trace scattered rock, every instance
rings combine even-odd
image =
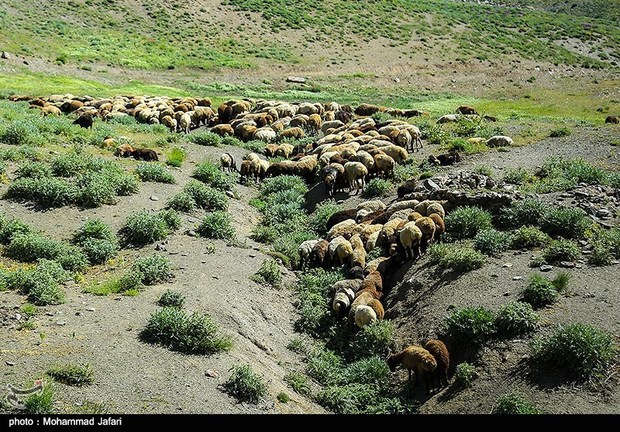
[[[54,316],[54,313],[52,312],[46,312],[46,315],[49,316]]]
[[[504,268],[510,268],[514,265],[512,263],[508,262],[505,263],[501,266]]]
[[[576,265],[576,263],[567,261],[561,261],[559,265],[562,267],[567,268],[574,268]]]
[[[82,314],[82,312],[80,311],[78,311],[74,314],[77,316],[81,316]]]
[[[7,361],[5,361],[5,364],[8,366],[14,366],[15,364],[15,362]]]
[[[93,312],[95,311],[95,308],[93,307],[88,307],[87,306],[86,311]]]
[[[234,198],[235,197],[233,192],[228,190],[227,189],[226,194],[227,196],[231,198]]]
[[[249,254],[250,259],[251,258],[254,258],[258,255],[254,254]]]
[[[513,276],[512,280],[516,281],[518,280],[522,280],[523,278],[523,276]]]
[[[208,377],[212,378],[216,378],[219,376],[219,372],[215,370],[211,369],[209,369],[204,372],[204,374]]]
[[[219,276],[215,275],[212,275],[213,280],[214,279],[218,279],[219,281]]]
[[[438,190],[441,189],[440,186],[431,179],[427,179],[426,178],[425,183],[426,188],[432,191]]]
[[[155,249],[157,251],[166,251],[166,246],[162,243],[157,243]]]
[[[67,322],[65,321],[57,321],[55,324],[59,326],[63,326],[67,324]]]
[[[510,292],[506,291],[508,292],[504,292],[503,295],[504,296],[509,296],[510,294]]]
[[[553,266],[549,265],[543,265],[538,269],[542,272],[547,272],[553,269]]]
[[[12,56],[6,51],[2,51],[1,55],[0,53],[0,58],[4,59],[8,59]]]
[[[158,197],[154,195],[153,194],[150,198],[151,201],[159,201],[159,197]]]
[[[302,84],[306,83],[306,79],[302,77],[294,76],[288,76],[286,79],[287,82],[297,83]]]
[[[15,315],[15,319],[19,321],[20,319],[21,321],[22,315],[18,313],[17,313]]]
[[[189,253],[184,253],[186,252],[182,253],[181,252],[181,256],[189,256]]]
[[[193,237],[197,237],[197,234],[195,230],[189,230],[185,233],[188,233],[186,234]]]

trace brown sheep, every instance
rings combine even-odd
[[[470,106],[462,105],[464,106],[459,106],[456,111],[457,114],[470,115],[479,115],[475,108]]]
[[[431,375],[437,367],[437,362],[433,356],[428,350],[416,345],[411,345],[400,352],[392,354],[388,359],[387,363],[391,371],[394,372],[397,366],[401,365],[409,371],[409,383],[411,383],[412,373],[413,372],[415,376],[415,382],[417,383],[419,374],[424,378],[426,385],[426,393],[430,395],[431,385]]]
[[[378,320],[383,320],[385,313],[384,308],[380,301],[376,299],[370,300],[367,306],[371,307],[374,311]]]
[[[305,137],[305,133],[303,129],[300,127],[292,127],[288,129],[287,129],[282,132],[280,136],[284,138],[300,139],[304,137]]]
[[[398,198],[402,198],[406,195],[410,194],[416,190],[417,182],[415,178],[412,178],[399,185],[397,189],[397,194]]]
[[[313,248],[310,254],[310,263],[311,267],[322,267],[327,263],[327,259],[329,243],[326,239],[321,239]]]
[[[79,118],[74,121],[73,124],[78,125],[83,128],[92,128],[93,123],[93,119],[91,115],[89,114],[82,114]]]
[[[266,175],[268,177],[273,177],[281,175],[294,175],[294,171],[296,167],[296,162],[285,160],[286,161],[277,162],[270,165],[267,170]]]
[[[435,372],[431,377],[431,383],[433,388],[435,388],[435,376],[437,377],[438,385],[441,388],[449,385],[448,375],[448,371],[450,364],[450,357],[446,346],[442,341],[435,339],[430,339],[424,346],[425,349],[432,354],[436,361],[437,365]]]
[[[252,162],[248,160],[244,160],[241,162],[240,171],[239,169],[240,176],[240,180],[242,183],[248,181],[250,177],[253,173],[252,166]]]
[[[271,158],[275,157],[277,151],[279,146],[276,144],[267,144],[265,147],[264,151],[264,155]]]
[[[148,161],[158,161],[159,159],[157,154],[154,150],[145,148],[135,148],[131,155],[134,159]]]
[[[341,222],[351,219],[355,219],[357,213],[357,209],[350,209],[342,210],[338,211],[331,216],[328,220],[326,226],[327,230],[331,229],[332,227]]]
[[[376,290],[378,292],[382,292],[383,286],[383,282],[382,277],[379,271],[373,270],[365,276],[364,280],[363,280],[361,288],[367,288]]]
[[[364,103],[358,106],[354,111],[356,115],[361,116],[370,116],[380,111],[380,107]]]
[[[61,110],[57,107],[53,105],[47,105],[41,108],[41,115],[44,116],[50,116],[48,115],[55,116],[60,116],[61,114]]]
[[[322,123],[322,119],[320,115],[318,114],[311,114],[308,119],[307,123],[307,127],[311,130],[316,132],[317,131],[321,128]]]
[[[439,214],[435,213],[434,213],[427,216],[431,219],[432,219],[435,224],[435,230],[434,239],[437,243],[441,243],[442,236],[445,232],[446,228],[445,227],[445,223],[443,219]]]
[[[122,157],[130,157],[134,151],[134,149],[131,145],[127,144],[123,144],[119,146],[118,146],[115,151],[115,156]]]
[[[234,130],[230,124],[220,124],[213,126],[210,131],[221,136],[233,136],[234,134]]]
[[[613,116],[611,115],[606,117],[605,122],[607,124],[620,124],[620,116]]]

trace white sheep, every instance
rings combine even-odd
[[[405,258],[414,258],[414,246],[417,246],[417,251],[418,257],[421,253],[420,248],[422,237],[422,232],[418,226],[417,226],[415,220],[410,222],[406,223],[399,233],[400,244],[401,243],[405,250]]]
[[[183,131],[187,134],[189,134],[191,125],[192,123],[192,118],[190,114],[188,113],[184,113],[180,116],[179,125],[180,129]]]
[[[513,139],[507,136],[497,135],[498,136],[493,136],[486,141],[487,146],[492,147],[499,147],[510,146],[514,144],[514,143]]]
[[[345,171],[345,175],[349,185],[349,191],[352,192],[354,188],[358,194],[361,187],[362,193],[365,188],[365,178],[368,174],[368,170],[362,163],[358,162],[348,162],[344,164]]]
[[[310,255],[314,247],[318,242],[320,240],[306,240],[299,245],[298,252],[300,259],[300,268],[304,270],[308,263]]]
[[[359,328],[362,328],[376,321],[377,321],[377,317],[376,313],[373,308],[367,305],[361,305],[356,308],[354,317],[355,323]]]

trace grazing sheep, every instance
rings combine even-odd
[[[45,117],[46,116],[59,116],[62,114],[61,110],[57,107],[53,105],[46,105],[41,108],[41,115]]]
[[[423,234],[419,227],[417,226],[415,220],[410,222],[406,223],[399,233],[399,239],[401,244],[405,251],[405,259],[414,259],[417,254],[418,257],[421,253],[420,246],[423,236]],[[415,250],[416,253],[414,253],[414,246]]]
[[[154,150],[145,148],[134,148],[134,149],[131,155],[134,159],[148,161],[158,161],[159,159],[157,154]]]
[[[327,264],[328,251],[329,243],[326,239],[322,239],[316,243],[313,248],[310,255],[310,265],[313,267],[321,267]]]
[[[416,220],[415,219],[415,223],[418,227],[422,233],[422,237],[421,241],[422,251],[425,252],[428,244],[432,243],[435,235],[435,223],[432,218],[427,217],[423,217]]]
[[[435,224],[435,230],[434,241],[437,241],[437,243],[441,243],[442,236],[445,232],[446,229],[444,220],[438,213],[434,213],[427,216],[431,219],[432,219]]]
[[[281,132],[280,136],[283,138],[300,139],[304,137],[306,135],[304,131],[301,127],[292,127],[290,128],[285,130]]]
[[[346,242],[344,241],[348,241],[342,236],[338,236],[330,240],[328,248],[328,254],[330,266],[336,264],[337,253],[337,249],[340,244]]]
[[[270,162],[266,160],[260,159],[259,163],[260,163],[259,173],[258,176],[261,181],[265,179],[267,177],[267,173],[271,164],[270,163]]]
[[[335,293],[334,297],[332,301],[332,308],[338,317],[342,317],[346,312],[351,304],[353,300],[353,293],[348,289],[344,289]]]
[[[359,105],[359,106],[355,108],[354,113],[359,116],[370,116],[380,111],[380,108],[377,106],[364,103]]]
[[[470,106],[464,105],[463,106],[459,106],[456,111],[457,114],[468,115],[479,115],[475,108]]]
[[[279,147],[279,145],[275,144],[267,144],[264,149],[263,152],[266,157],[268,157],[272,158],[276,156],[276,153]]]
[[[357,279],[360,281],[362,281],[364,277],[364,271],[362,267],[358,266],[354,266],[349,269],[348,274],[348,278],[351,279]]]
[[[431,202],[427,207],[425,212],[426,216],[429,216],[433,214],[437,214],[443,219],[445,219],[445,211],[443,206],[438,202]]]
[[[276,132],[270,127],[262,127],[262,128],[255,130],[254,134],[253,135],[253,139],[256,140],[262,141],[268,143],[275,141],[276,137]]]
[[[427,213],[427,209],[433,201],[429,200],[424,200],[420,202],[413,208],[413,209],[421,215],[425,215]]]
[[[459,120],[460,116],[455,114],[449,114],[442,116],[437,120],[437,124],[442,124],[447,123],[456,122]]]
[[[363,268],[366,264],[366,251],[363,245],[361,247],[357,247],[353,248],[349,263],[349,267],[359,266]]]
[[[269,166],[267,170],[267,177],[272,177],[282,175],[293,175],[296,168],[297,163],[292,161],[286,160],[274,163]]]
[[[448,371],[450,364],[450,357],[446,346],[442,341],[435,339],[431,339],[423,346],[435,358],[437,365],[435,372],[431,378],[431,383],[434,389],[435,387],[434,376],[437,375],[438,386],[441,388],[449,385],[448,375]]]
[[[109,136],[106,136],[102,142],[103,147],[107,149],[113,147],[117,145],[117,140]]]
[[[240,177],[240,181],[243,183],[248,181],[251,175],[253,175],[252,163],[248,160],[244,160],[241,162],[240,171],[239,169]]]
[[[381,244],[385,244],[389,241],[390,237],[394,236],[397,230],[401,224],[404,225],[407,221],[400,218],[396,218],[386,222],[383,227],[381,231],[380,238]]]
[[[345,175],[349,185],[349,192],[353,192],[354,188],[358,194],[361,186],[361,191],[363,192],[365,188],[365,178],[368,174],[368,170],[362,163],[358,162],[348,162],[344,165],[345,171]]]
[[[367,263],[366,268],[365,266],[364,271],[367,275],[374,271],[378,271],[382,275],[386,274],[390,268],[392,262],[389,257],[379,257]]]
[[[395,202],[388,207],[387,210],[393,212],[401,210],[414,209],[420,202],[417,200],[402,200],[404,201],[399,201]]]
[[[309,263],[309,259],[311,254],[314,247],[320,240],[306,240],[299,245],[298,252],[300,260],[300,269],[304,270]]]
[[[357,224],[354,219],[350,218],[343,221],[337,223],[330,228],[327,234],[327,238],[331,240],[332,239],[341,235],[346,238],[350,237],[351,233],[353,229]],[[353,210],[353,215],[355,215],[355,209],[351,209]],[[329,220],[328,223],[329,226]]]
[[[220,124],[213,126],[210,130],[210,132],[214,133],[221,136],[233,136],[234,134],[234,130],[230,124]]]
[[[376,299],[374,299],[369,302],[367,306],[371,307],[374,311],[378,320],[383,320],[385,313],[384,307],[380,301]]]
[[[350,321],[354,322],[355,313],[357,308],[361,306],[368,305],[369,302],[375,298],[371,293],[358,291],[355,296],[354,300],[351,304],[348,315]]]
[[[486,145],[490,147],[497,147],[510,146],[514,144],[514,143],[513,139],[507,136],[497,135],[498,136],[493,136],[486,141]]]
[[[416,345],[411,345],[400,352],[392,354],[388,359],[387,363],[391,371],[394,372],[397,366],[401,365],[409,371],[409,383],[411,383],[412,371],[415,375],[415,380],[417,383],[418,375],[423,376],[426,384],[426,390],[427,394],[430,394],[431,387],[429,379],[431,374],[434,372],[437,367],[437,363],[434,357],[428,350]]]
[[[607,124],[620,124],[620,116],[617,116],[611,115],[606,117],[605,122]]]
[[[238,169],[237,169],[235,160],[233,155],[229,153],[223,153],[220,158],[220,163],[222,171],[229,172],[238,172]]]
[[[417,126],[411,125],[406,128],[407,129],[400,130],[394,141],[400,146],[407,150],[411,149],[412,152],[416,151],[416,149],[420,149],[423,147],[421,137],[421,131]]]
[[[345,263],[349,263],[354,252],[351,243],[347,240],[339,242],[336,248],[336,255],[338,258],[338,265],[344,265]]]
[[[123,145],[118,146],[115,151],[115,156],[124,157],[129,157],[133,154],[134,150],[134,149],[131,145],[127,144],[121,144]]]
[[[329,165],[324,167],[321,171],[321,180],[325,183],[326,193],[329,197],[332,197],[336,190],[336,186],[339,174],[339,173],[336,167]]]
[[[280,144],[277,149],[276,152],[276,156],[282,157],[287,159],[290,158],[293,153],[294,149],[294,146],[290,144]]]
[[[375,270],[366,274],[366,275],[362,282],[360,289],[365,289],[374,290],[380,293],[383,289],[383,280],[381,274],[376,270]]]
[[[484,115],[483,118],[484,121],[491,122],[496,122],[498,121],[497,117],[486,115]]]
[[[191,125],[192,123],[192,118],[190,114],[186,112],[180,116],[179,123],[178,121],[180,130],[184,132],[185,134],[189,134]]]
[[[73,123],[73,124],[78,125],[82,128],[92,128],[93,123],[93,119],[91,115],[89,114],[82,114],[81,116],[76,119]]]
[[[404,148],[391,144],[380,148],[387,155],[393,158],[396,163],[401,164],[408,159],[408,153]]]
[[[169,128],[171,132],[177,132],[178,123],[177,120],[172,117],[168,115],[164,116],[161,120],[161,124]]]
[[[365,245],[366,251],[369,252],[373,250],[377,245],[380,233],[380,229],[379,231],[376,231],[369,235]]]
[[[360,305],[356,307],[354,317],[354,321],[357,327],[362,328],[376,321],[377,321],[377,315],[375,311],[371,306],[367,305]]]
[[[318,163],[316,155],[311,155],[309,156],[305,156],[298,160],[294,170],[294,174],[303,178],[310,183],[314,179],[316,167],[317,167]]]
[[[380,177],[386,178],[394,178],[394,173],[395,162],[392,157],[388,155],[383,153],[379,153],[374,156],[375,168],[376,175]]]
[[[357,211],[363,210],[367,210],[371,212],[379,211],[381,210],[385,210],[386,206],[382,201],[378,200],[368,200],[370,201],[365,201],[361,203],[357,206]]]

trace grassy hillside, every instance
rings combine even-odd
[[[451,60],[526,59],[561,64],[600,68],[615,67],[620,60],[620,33],[617,4],[605,9],[599,0],[580,2],[574,9],[557,1],[515,1],[503,2],[521,6],[532,3],[537,8],[501,7],[448,0],[391,0],[387,1],[305,0],[290,2],[279,0],[197,0],[173,8],[164,0],[62,0],[51,2],[23,2],[19,0],[6,0],[0,13],[0,49],[27,56],[38,56],[60,63],[76,64],[88,70],[90,62],[140,69],[171,69],[179,67],[210,69],[221,67],[244,68],[255,66],[266,59],[271,63],[287,63],[325,61],[325,52],[329,52],[332,59],[340,53],[367,49],[366,42],[377,40],[395,56],[406,58],[415,54],[433,54],[445,61]],[[574,42],[582,43],[587,49],[574,49]]]

